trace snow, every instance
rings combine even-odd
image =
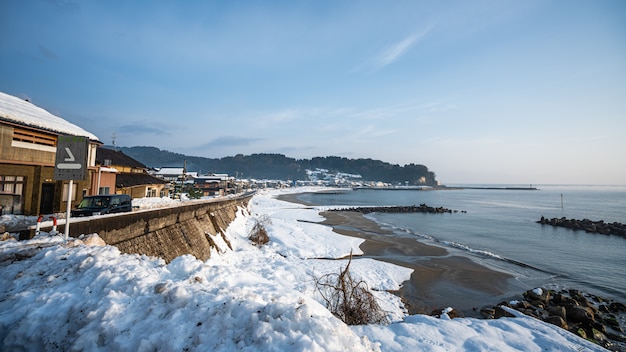
[[[603,349],[564,330],[511,310],[518,317],[487,320],[469,318],[443,319],[421,315],[407,316],[399,298],[386,291],[398,289],[412,272],[408,269],[366,258],[353,257],[350,269],[353,277],[365,279],[393,323],[386,325],[348,326],[335,317],[323,306],[315,288],[314,279],[327,273],[336,273],[348,263],[345,255],[361,253],[358,247],[362,240],[336,234],[325,226],[312,223],[321,220],[318,209],[280,201],[273,197],[286,191],[268,191],[256,195],[250,200],[249,211],[242,209],[226,231],[232,250],[222,242],[205,263],[190,255],[180,256],[168,264],[159,258],[122,254],[115,246],[97,246],[97,235],[64,241],[58,236],[40,235],[29,241],[7,241],[0,243],[0,280],[4,283],[0,295],[0,350],[139,351],[229,351],[233,350],[264,351],[569,351],[603,351]],[[264,225],[271,239],[267,246],[254,247],[246,237],[256,222]]]
[[[533,293],[538,296],[542,296],[543,295],[543,291],[542,288],[536,288],[532,290]]]
[[[168,197],[145,197],[143,198],[136,198],[132,199],[132,204],[133,208],[144,209],[152,209],[165,207],[176,206],[181,204],[180,200],[175,200]]]
[[[0,92],[0,118],[12,121],[24,125],[28,126],[76,136],[85,136],[94,141],[99,141],[98,137],[76,125],[73,124],[29,102],[14,96],[9,95],[5,93]]]

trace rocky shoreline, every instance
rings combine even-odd
[[[457,213],[460,211],[446,208],[442,207],[432,207],[425,204],[421,204],[418,206],[414,205],[408,206],[360,206],[356,207],[338,208],[330,209],[327,211],[351,211],[360,213],[365,214],[376,212],[381,213],[431,213],[435,214],[440,213]],[[461,213],[466,213],[466,211],[462,210]]]
[[[502,317],[513,317],[513,315],[501,307],[508,307],[543,321],[560,327],[606,348],[613,351],[626,351],[626,335],[623,327],[626,322],[626,306],[622,303],[574,290],[550,290],[543,288],[537,288],[523,292],[523,300],[514,300],[500,303],[494,306],[483,307],[480,312],[485,319],[496,319]],[[433,312],[435,316],[439,312]]]
[[[335,231],[342,234],[366,239],[362,247],[368,256],[385,261],[388,253],[402,253],[420,250],[410,255],[424,258],[411,266],[415,271],[405,288],[414,288],[417,294],[432,294],[436,289],[439,296],[443,295],[449,298],[451,290],[442,294],[440,290],[448,281],[462,288],[470,288],[476,292],[486,292],[484,287],[475,286],[479,283],[486,283],[493,288],[496,282],[504,283],[507,277],[502,274],[485,268],[474,270],[461,258],[447,256],[445,249],[441,248],[442,253],[432,253],[436,248],[431,246],[427,248],[418,247],[414,239],[406,239],[409,243],[403,243],[401,238],[374,235],[385,232],[376,225],[357,214],[402,212],[443,213],[456,213],[460,211],[443,208],[436,208],[422,204],[418,206],[360,206],[328,209],[319,214],[327,218],[322,224],[336,226]],[[626,308],[624,304],[575,290],[548,290],[540,287],[526,292],[517,299],[504,301],[496,305],[485,306],[481,309],[475,308],[471,314],[463,314],[463,309],[432,309],[432,307],[446,307],[443,302],[436,303],[428,302],[411,314],[428,314],[439,317],[444,313],[451,318],[470,316],[491,319],[514,316],[502,307],[507,307],[560,327],[610,350],[626,352]],[[406,292],[395,292],[405,302],[423,302],[424,296],[409,297]],[[284,200],[310,205],[300,201],[292,195],[280,197]],[[398,265],[407,265],[393,260],[388,261]],[[483,296],[482,302],[493,301]],[[500,293],[489,292],[492,298]],[[527,288],[518,287],[519,292]],[[479,303],[474,307],[480,307],[483,303]],[[411,311],[410,304],[407,308]]]
[[[574,230],[582,230],[589,233],[595,233],[620,236],[626,238],[626,224],[618,223],[620,222],[607,223],[602,220],[594,221],[587,219],[580,220],[574,219],[568,219],[564,217],[560,218],[553,218],[549,219],[542,216],[540,220],[536,222],[543,225],[548,225],[567,228]]]

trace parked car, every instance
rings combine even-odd
[[[75,217],[97,215],[113,213],[128,212],[132,211],[131,199],[129,195],[120,194],[122,195],[97,195],[84,197],[76,209],[71,211],[71,216]]]

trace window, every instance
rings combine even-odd
[[[100,187],[99,190],[98,194],[110,194],[110,187],[108,186],[104,186],[106,187]]]
[[[22,201],[25,182],[25,176],[0,176],[0,214],[22,214]]]
[[[24,184],[24,176],[0,176],[0,193],[9,194],[22,195]]]

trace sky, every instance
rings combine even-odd
[[[97,135],[103,143],[121,146],[151,146],[188,155],[216,158],[240,154],[277,153],[298,159],[326,156],[376,159],[400,165],[412,163],[426,165],[442,183],[577,184],[626,184],[626,2],[620,0],[438,1],[206,1],[22,1],[0,0],[0,91],[23,98]]]

